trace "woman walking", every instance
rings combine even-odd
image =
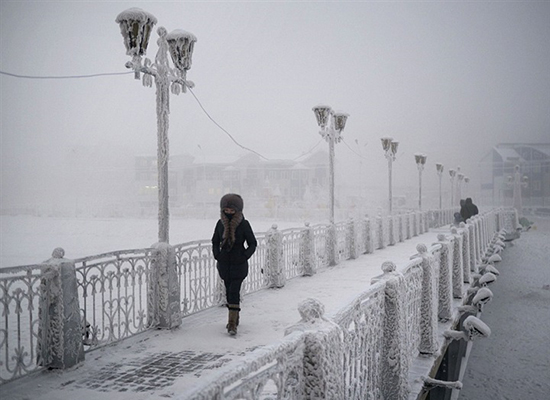
[[[227,306],[229,310],[227,330],[230,335],[236,335],[239,322],[240,300],[240,292],[242,283],[248,274],[248,260],[256,250],[257,242],[251,226],[242,213],[244,205],[243,198],[239,194],[229,193],[222,197],[220,203],[220,218],[216,225],[212,239],[212,248],[214,257],[217,261],[217,267],[220,277],[224,283],[226,291]]]

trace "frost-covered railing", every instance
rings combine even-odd
[[[44,293],[41,289],[41,281],[43,268],[41,264],[3,269],[0,277],[1,309],[0,315],[2,319],[0,326],[0,383],[22,376],[38,369],[36,348],[37,342],[39,318],[39,302]]]
[[[300,400],[304,398],[305,389],[304,368],[304,358],[305,336],[297,332],[288,336],[276,343],[256,350],[237,363],[232,364],[232,368],[224,368],[220,370],[208,381],[206,385],[202,384],[195,387],[186,393],[183,398],[187,400],[207,400],[218,399],[231,400],[244,399],[261,399],[276,398],[271,396],[279,394],[278,398],[292,400]]]
[[[495,240],[502,225],[502,216],[498,209],[473,218],[459,227],[438,235],[438,243],[417,245],[417,254],[411,256],[411,261],[399,268],[391,261],[382,264],[383,274],[373,280],[373,284],[330,319],[324,316],[324,305],[313,299],[308,299],[299,306],[301,321],[287,330],[288,336],[276,344],[258,349],[242,360],[235,360],[193,388],[192,392],[182,393],[180,399],[253,399],[276,398],[386,399],[405,400],[411,393],[411,368],[418,355],[435,357],[442,349],[438,331],[438,322],[448,322],[454,317],[452,299],[472,300],[466,284],[474,278],[479,282],[488,277],[488,254],[496,250]],[[284,358],[277,355],[281,347],[290,341],[299,349],[302,360],[294,359],[289,369],[291,374],[274,375],[274,370],[278,370]],[[425,220],[417,218],[417,232],[422,232],[433,219]],[[483,266],[484,276],[474,275]]]
[[[114,252],[73,260],[57,259],[71,265],[76,275],[76,285],[74,298],[78,300],[78,328],[70,328],[78,332],[79,342],[88,350],[129,337],[152,327],[176,327],[182,317],[223,303],[223,289],[217,273],[209,239],[172,246]],[[2,321],[0,328],[0,383],[26,374],[37,369],[37,354],[40,319],[39,310],[40,285],[43,281],[43,306],[56,307],[49,299],[55,298],[55,280],[43,279],[43,271],[49,264],[37,264],[0,270]],[[330,226],[325,224],[310,226],[279,231],[275,229],[257,235],[258,245],[256,252],[249,261],[249,275],[243,286],[243,295],[270,287],[281,287],[286,279],[313,274],[330,265]],[[373,252],[379,240],[385,247],[390,241],[387,216],[380,226],[387,228],[379,230],[376,218],[367,217],[357,220],[350,220],[336,224],[336,262]],[[412,213],[401,213],[391,218],[395,243],[412,236]],[[437,213],[437,217],[423,218],[435,225],[452,223],[452,210]],[[497,221],[502,225],[510,224],[511,218],[500,217]],[[471,226],[470,230],[479,236],[483,230]],[[480,256],[479,252],[471,260],[473,266]],[[469,245],[480,245],[472,239]]]
[[[151,326],[151,321],[148,321],[147,290],[153,254],[151,249],[135,249],[137,250],[118,251],[74,260],[77,280],[79,301],[81,312],[84,344],[88,350],[132,336],[147,329]]]

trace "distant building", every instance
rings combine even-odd
[[[535,206],[550,206],[550,143],[534,144],[514,143],[496,145],[480,162],[481,180],[481,194],[484,203],[498,205],[511,205],[513,192],[510,180],[514,173],[514,166],[519,165],[521,174],[527,178],[527,184],[522,191],[523,203],[524,207]]]
[[[319,151],[300,161],[281,159],[267,161],[253,154],[237,157],[194,157],[190,155],[171,156],[169,163],[169,195],[171,212],[177,213],[179,209],[215,207],[224,193],[235,192],[242,194],[249,204],[268,206],[293,206],[304,201],[309,204],[316,199],[325,199],[328,186],[328,153]],[[135,156],[135,181],[139,205],[143,214],[156,212],[158,201],[156,156]]]

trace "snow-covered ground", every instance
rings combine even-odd
[[[156,242],[158,227],[157,219],[117,218],[66,218],[23,216],[8,216],[2,215],[0,219],[0,268],[38,263],[50,258],[54,248],[61,247],[65,250],[65,257],[71,259],[89,256],[119,250],[146,248]],[[172,218],[170,222],[170,243],[175,244],[211,238],[217,216],[210,219],[184,219]],[[281,229],[304,226],[304,221],[282,221],[271,219],[252,219],[251,224],[256,233],[268,231],[274,223]]]
[[[496,266],[500,273],[497,281],[490,286],[495,298],[485,306],[481,318],[493,331],[488,339],[479,340],[474,343],[463,380],[464,385],[458,400],[471,400],[494,399],[504,400],[533,399],[541,400],[550,398],[550,265],[548,261],[548,253],[550,249],[550,218],[530,217],[535,220],[535,226],[505,250],[503,261]]]

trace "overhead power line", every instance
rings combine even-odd
[[[92,78],[104,76],[110,76],[125,75],[134,73],[133,71],[108,73],[100,73],[84,75],[45,76],[36,76],[16,74],[3,71],[0,70],[0,74],[22,79],[73,79]],[[188,88],[190,92],[198,104],[201,109],[208,118],[233,141],[234,144],[243,149],[254,154],[267,161],[274,161],[266,157],[254,150],[242,145],[224,128],[215,120],[205,108],[202,103],[192,89]],[[295,161],[309,154],[320,144],[322,140],[319,140],[314,146],[307,151],[291,160]],[[351,151],[360,157],[363,157],[355,152],[348,144],[344,142]]]
[[[124,75],[129,74],[134,72],[132,71],[127,72],[105,73],[101,73],[85,75],[81,75],[59,76],[38,76],[22,75],[0,71],[0,74],[14,77],[18,78],[29,79],[71,79],[90,78],[102,76],[107,76]]]

